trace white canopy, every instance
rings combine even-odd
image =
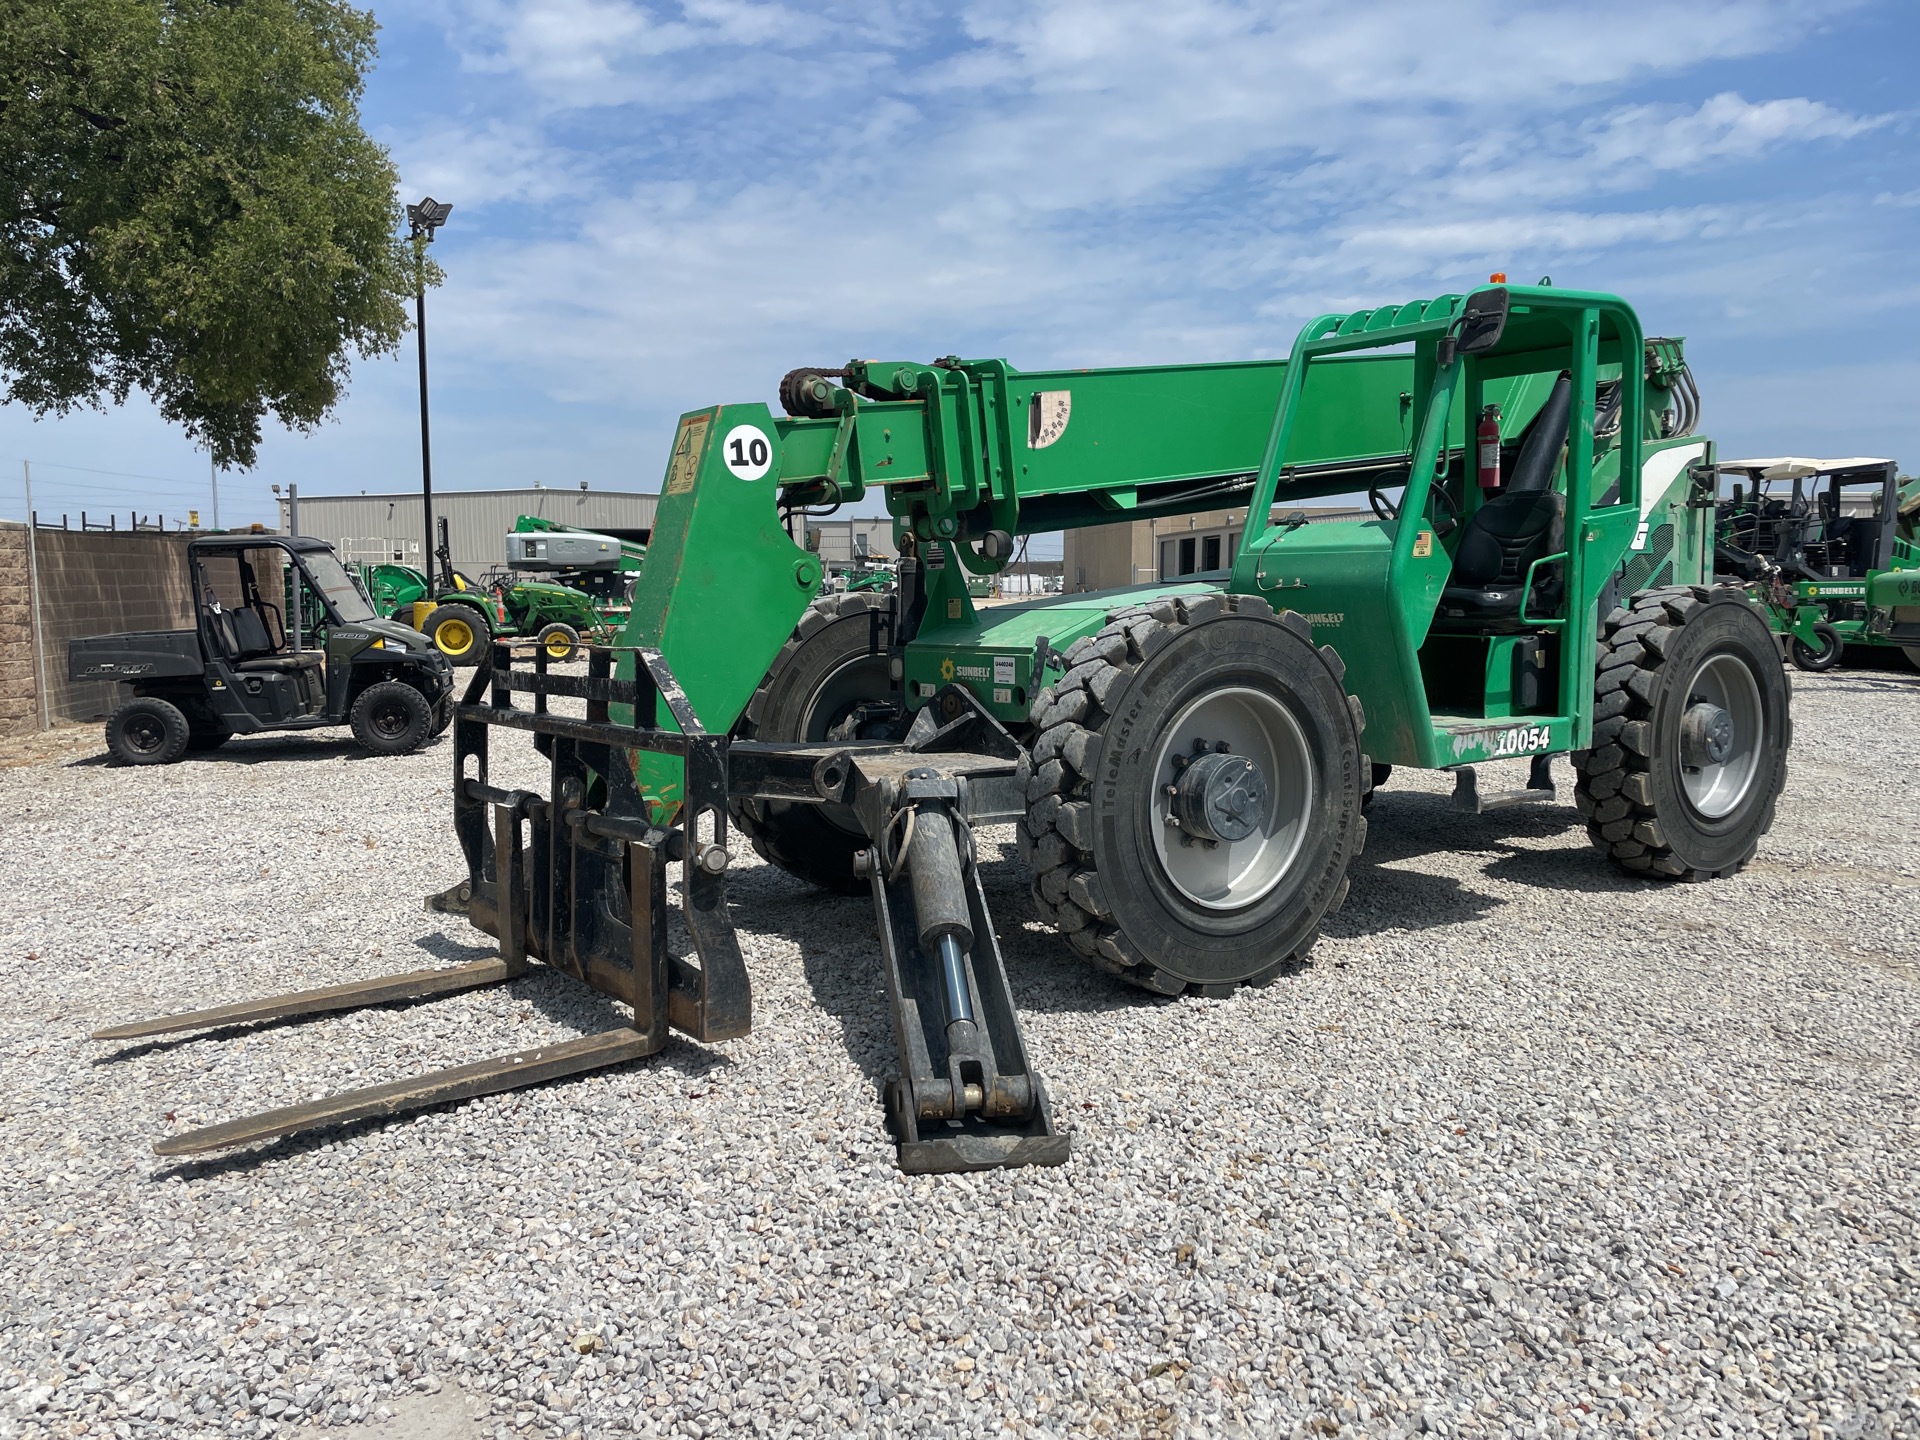
[[[1723,473],[1735,473],[1766,480],[1790,480],[1891,464],[1890,460],[1867,457],[1854,457],[1835,459],[1820,459],[1805,457],[1771,457],[1720,462],[1718,468]]]

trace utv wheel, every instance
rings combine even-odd
[[[457,665],[476,664],[482,650],[490,638],[489,628],[477,609],[469,605],[455,603],[440,606],[430,613],[422,630],[440,652]]]
[[[1736,586],[1664,588],[1635,595],[1630,608],[1612,611],[1602,629],[1592,749],[1574,753],[1576,805],[1587,818],[1592,842],[1630,872],[1691,880],[1730,875],[1747,863],[1773,822],[1777,797],[1785,785],[1791,730],[1789,685],[1771,632]]]
[[[581,638],[578,631],[570,625],[556,622],[546,625],[538,632],[537,643],[551,662],[564,662],[574,658],[580,646]]]
[[[450,690],[433,704],[430,734],[434,738],[445,732],[450,726],[453,717],[454,697]]]
[[[355,738],[370,752],[381,755],[402,755],[418,749],[429,736],[433,722],[432,708],[424,696],[412,686],[398,681],[382,681],[369,686],[357,699],[351,709],[350,724]]]
[[[1844,643],[1838,631],[1828,623],[1821,622],[1814,625],[1814,632],[1822,642],[1821,649],[1813,649],[1797,638],[1792,639],[1789,646],[1791,658],[1796,667],[1809,673],[1822,673],[1839,667],[1844,655]]]
[[[105,736],[110,755],[118,763],[125,765],[157,765],[177,762],[189,747],[191,729],[183,712],[169,701],[155,697],[138,697],[122,704],[111,715],[106,724]]]
[[[819,740],[851,721],[858,729],[857,708],[868,703],[884,704],[892,696],[884,648],[876,655],[872,646],[876,617],[891,609],[887,598],[869,591],[821,597],[808,609],[748,705],[737,731],[743,738],[773,741]],[[870,842],[849,808],[776,801],[731,801],[730,813],[762,858],[793,875],[842,894],[864,893],[869,883],[853,874],[853,856]]]
[[[1101,631],[1068,647],[1066,676],[1037,695],[1031,711],[1037,736],[1026,768],[1028,809],[1020,843],[1034,870],[1034,903],[1079,954],[1135,985],[1164,994],[1266,980],[1311,949],[1321,924],[1346,896],[1348,865],[1365,843],[1361,804],[1370,763],[1360,751],[1361,710],[1342,685],[1344,666],[1332,648],[1315,650],[1307,621],[1292,612],[1280,617],[1255,596],[1168,599],[1118,612]]]

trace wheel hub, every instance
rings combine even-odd
[[[1255,904],[1282,882],[1300,855],[1314,807],[1314,765],[1306,737],[1288,706],[1277,695],[1251,686],[1231,685],[1199,694],[1169,721],[1153,761],[1154,785],[1146,797],[1159,870],[1183,901],[1211,911],[1238,911]]]
[[[1251,759],[1228,752],[1224,740],[1214,750],[1174,759],[1179,778],[1170,787],[1171,821],[1187,836],[1212,844],[1243,841],[1265,826],[1271,812],[1271,793],[1265,774]],[[1203,739],[1195,747],[1206,745]]]
[[[1714,822],[1733,813],[1747,797],[1761,768],[1768,727],[1759,687],[1745,660],[1729,650],[1711,655],[1697,669],[1685,692],[1688,700],[1678,722],[1679,777],[1688,804],[1700,818]]]
[[[1726,709],[1705,700],[1692,704],[1684,714],[1681,726],[1682,763],[1692,770],[1725,763],[1734,751],[1735,729],[1732,716]]]

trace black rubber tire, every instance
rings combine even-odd
[[[1278,616],[1257,596],[1174,597],[1114,612],[1102,630],[1067,647],[1063,679],[1037,694],[1031,709],[1036,738],[1025,766],[1028,808],[1019,843],[1034,872],[1033,903],[1078,954],[1133,985],[1166,995],[1193,987],[1216,995],[1239,983],[1264,983],[1307,954],[1323,922],[1346,898],[1348,866],[1364,847],[1363,793],[1372,766],[1359,747],[1364,718],[1359,702],[1343,689],[1344,664],[1331,648],[1315,649],[1309,624],[1293,611]],[[1297,856],[1269,891],[1236,910],[1203,909],[1180,892],[1163,869],[1148,828],[1156,822],[1154,763],[1159,737],[1192,700],[1227,685],[1256,690],[1278,702],[1300,728],[1310,760],[1315,792]]]
[[[106,723],[105,740],[112,759],[121,765],[157,765],[175,763],[186,753],[191,737],[189,722],[179,707],[160,697],[144,696],[126,701],[113,711]]]
[[[577,657],[581,644],[581,636],[576,628],[563,622],[553,622],[542,627],[537,633],[536,642],[540,648],[546,651],[549,662],[564,663]]]
[[[477,665],[491,638],[491,626],[479,606],[459,601],[451,601],[441,604],[431,611],[421,629],[438,650],[457,666]],[[441,627],[452,622],[465,626],[470,642],[463,648],[449,648],[450,641],[444,644],[440,634]]]
[[[1836,628],[1824,622],[1815,623],[1814,631],[1824,642],[1822,650],[1814,651],[1797,638],[1790,639],[1789,651],[1793,664],[1804,672],[1823,673],[1839,667],[1844,657],[1844,642]]]
[[[432,719],[430,737],[438,737],[448,729],[453,719],[453,709],[455,702],[453,692],[450,690],[432,705]]]
[[[419,749],[431,735],[433,721],[432,706],[420,691],[405,682],[388,680],[369,685],[355,701],[350,711],[350,725],[356,740],[371,753],[382,755],[404,755]]]
[[[1605,618],[1599,649],[1592,749],[1574,752],[1575,804],[1587,819],[1591,842],[1629,873],[1693,881],[1730,875],[1744,867],[1773,823],[1777,799],[1785,783],[1791,734],[1790,685],[1772,633],[1739,586],[1682,586],[1641,592]],[[1692,809],[1682,783],[1679,725],[1689,697],[1682,692],[1709,657],[1725,653],[1740,659],[1757,685],[1763,728],[1754,773],[1745,794],[1727,815],[1709,820]]]
[[[223,725],[211,725],[190,721],[187,751],[193,753],[209,752],[219,748],[232,738],[234,732]]]
[[[741,738],[774,741],[820,739],[845,710],[831,704],[820,713],[808,713],[823,684],[870,656],[874,615],[891,609],[890,598],[873,592],[853,592],[820,597],[806,611],[751,700],[734,733]],[[870,843],[852,816],[829,807],[795,802],[740,800],[730,802],[730,815],[763,859],[799,878],[843,894],[867,893],[869,883],[853,874],[853,856]],[[883,651],[877,662],[848,677],[861,699],[884,701],[890,697]]]

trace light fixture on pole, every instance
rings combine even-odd
[[[453,207],[429,196],[405,207],[416,252],[416,313],[422,457],[422,485],[426,567],[430,578],[433,572],[434,550],[434,520],[432,500],[426,333],[424,306],[425,246],[431,243],[438,228],[445,223]]]

